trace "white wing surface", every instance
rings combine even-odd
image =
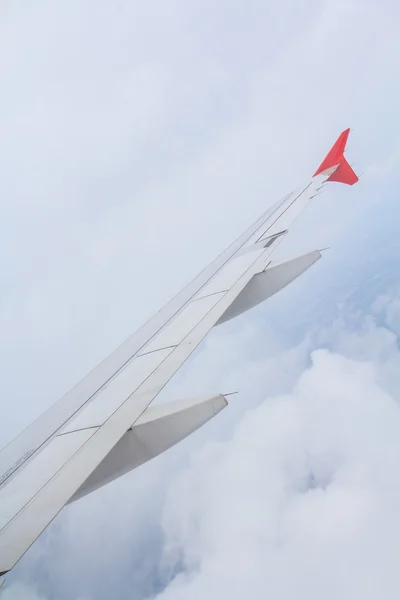
[[[86,494],[162,452],[200,426],[225,407],[226,399],[220,395],[151,407],[152,401],[201,342],[213,326],[237,315],[271,296],[311,266],[321,255],[317,250],[281,263],[271,263],[271,256],[293,223],[312,198],[321,191],[326,180],[352,184],[358,179],[343,156],[349,129],[341,135],[309,183],[298,192],[290,194],[270,209],[161,310],[20,435],[0,452],[0,576],[10,570],[65,504]]]

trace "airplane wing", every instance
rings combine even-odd
[[[187,399],[169,404],[150,406],[154,399],[215,325],[232,318],[271,296],[311,266],[321,255],[318,250],[278,263],[271,262],[271,255],[287,234],[289,228],[314,196],[320,193],[328,180],[352,184],[358,179],[343,156],[349,129],[341,135],[309,183],[297,192],[289,194],[265,213],[175,297],[72,389],[0,452],[0,577],[10,570],[65,504],[86,494],[157,455],[199,427],[226,406],[226,399],[219,394],[203,398]]]

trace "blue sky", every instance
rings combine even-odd
[[[262,307],[216,330],[167,391],[171,397],[238,390],[229,409],[170,453],[65,510],[17,567],[3,596],[20,600],[142,598],[160,594],[162,600],[230,596],[297,598],[356,598],[398,598],[396,563],[399,522],[396,502],[400,484],[397,474],[400,307],[397,274],[399,128],[400,8],[393,1],[311,2],[304,6],[290,0],[275,5],[259,1],[127,2],[5,2],[0,23],[0,97],[2,210],[0,243],[2,278],[0,295],[2,410],[0,441],[5,444],[164,303],[271,203],[309,178],[341,130],[353,127],[347,156],[363,176],[355,188],[333,185],[313,204],[279,253],[288,255],[327,245],[332,247],[309,273]]]

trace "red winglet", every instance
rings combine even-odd
[[[350,185],[352,185],[358,181],[358,177],[346,160],[344,156],[344,153],[350,130],[349,128],[342,132],[313,176],[319,175],[328,169],[337,166],[334,172],[328,177],[327,181],[344,183]]]

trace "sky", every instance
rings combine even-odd
[[[104,598],[173,600],[228,597],[334,599],[399,598],[397,567],[399,528],[399,366],[400,306],[397,264],[400,254],[397,229],[400,152],[400,85],[400,7],[392,0],[281,2],[204,0],[139,3],[135,0],[25,3],[4,1],[0,10],[0,179],[2,187],[0,233],[0,373],[2,385],[0,447],[9,441],[177,292],[272,203],[307,180],[343,128],[352,127],[347,156],[362,177],[354,189],[334,184],[312,205],[278,252],[284,256],[330,245],[330,249],[308,273],[263,306],[215,330],[167,390],[171,397],[239,390],[227,409],[182,444],[131,474],[64,510],[9,576],[2,596],[7,600],[100,600]]]

